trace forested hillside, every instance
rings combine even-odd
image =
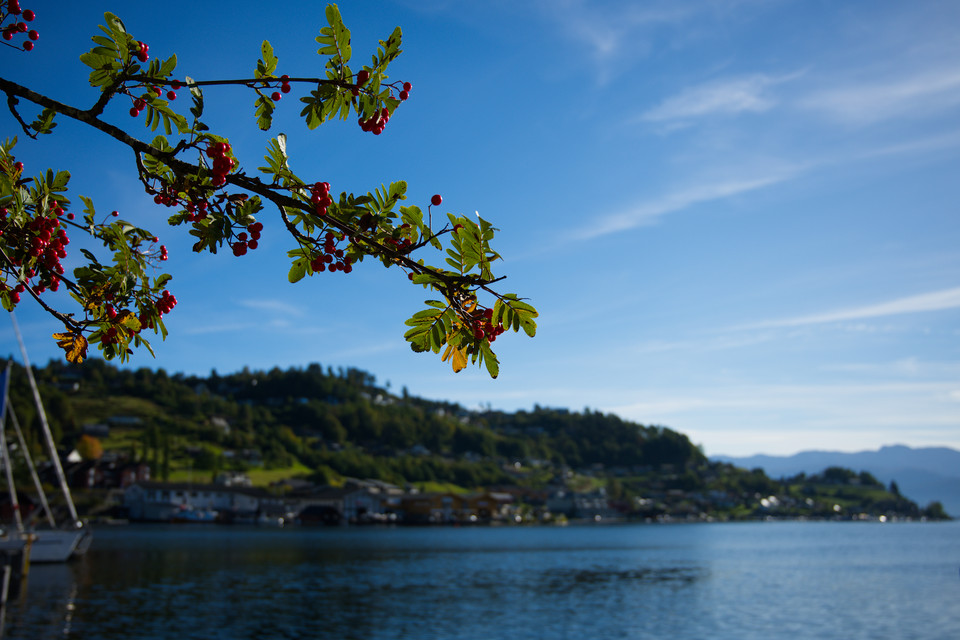
[[[122,370],[96,359],[79,366],[53,361],[36,373],[55,433],[70,447],[86,425],[105,424],[111,428],[106,448],[121,446],[142,456],[167,447],[172,470],[191,464],[194,470],[226,465],[241,469],[249,465],[237,452],[245,452],[268,468],[286,468],[298,463],[312,470],[396,481],[445,480],[468,486],[508,481],[498,462],[555,467],[672,465],[684,466],[706,462],[686,436],[664,428],[639,426],[599,412],[576,413],[538,407],[529,412],[470,411],[458,405],[391,393],[370,374],[354,369],[324,370],[319,364],[300,369],[241,372],[222,376],[213,371],[209,377],[170,375],[162,370]],[[33,416],[25,375],[13,375],[11,394],[19,414]],[[224,452],[235,452],[230,463],[222,457]]]

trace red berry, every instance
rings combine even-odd
[[[290,84],[284,83],[281,87],[281,92],[284,93],[289,93],[291,90]]]
[[[32,21],[35,19],[35,15],[34,11],[30,10],[23,10],[22,15],[23,19],[28,22]]]
[[[409,93],[410,92],[412,88],[412,84],[409,82],[405,82],[402,86],[402,90],[405,91]]]
[[[113,217],[117,217],[119,216],[119,212],[115,210],[116,211],[112,211],[111,214]]]
[[[409,97],[409,93],[406,91],[401,91],[399,94],[399,99],[402,101],[406,101]]]
[[[140,114],[139,110],[135,107],[131,107],[129,111],[129,112],[132,117],[136,117]]]
[[[182,86],[180,81],[178,80],[173,80],[171,83],[171,88],[174,90],[179,90]]]
[[[23,49],[27,51],[31,51],[34,47],[34,43],[32,41],[28,40],[23,43]]]
[[[20,22],[15,24],[18,32],[26,32],[28,31],[28,27],[25,22]]]
[[[271,98],[274,102],[278,101],[282,98],[282,94],[276,91],[271,94]]]
[[[171,90],[167,92],[166,97],[167,95],[168,100],[172,101],[176,99],[176,97],[177,97],[175,92]]]
[[[357,73],[356,80],[356,85],[361,86],[366,83],[369,79],[369,72],[366,70],[362,70]]]
[[[39,33],[35,30],[30,30],[28,33],[28,38],[31,40],[35,41],[39,39]]]
[[[440,206],[442,202],[442,196],[438,194],[436,194],[432,196],[431,200],[431,204],[434,206]]]

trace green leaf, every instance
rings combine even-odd
[[[49,134],[58,125],[53,121],[57,111],[50,108],[45,108],[33,123],[31,123],[30,127],[39,134]]]
[[[272,126],[272,116],[275,106],[273,101],[264,95],[259,95],[255,102],[257,120],[259,129],[266,131]]]
[[[481,352],[483,362],[491,378],[496,379],[499,374],[499,363],[497,358],[487,341],[480,344],[480,354]]]
[[[177,57],[175,54],[163,62],[161,67],[159,71],[159,74],[164,77],[168,77],[172,74],[175,69],[177,65]]]
[[[293,262],[288,274],[288,281],[291,283],[295,283],[303,279],[307,273],[308,261],[304,258],[299,258]]]
[[[263,75],[272,76],[276,70],[278,63],[278,59],[275,55],[271,44],[266,40],[264,40],[261,46],[262,59],[264,63],[265,71]]]

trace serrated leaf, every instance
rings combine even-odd
[[[174,54],[164,61],[159,71],[159,74],[164,77],[167,77],[171,75],[175,69],[177,65],[177,56]]]
[[[81,334],[76,334],[72,333],[54,333],[52,337],[57,341],[58,346],[64,350],[67,361],[74,364],[82,363],[86,356],[86,352],[88,345],[86,338]]]
[[[135,332],[140,330],[141,324],[137,316],[128,310],[118,315],[116,322],[120,324],[131,331]]]
[[[265,64],[265,71],[264,75],[271,75],[275,72],[278,62],[278,58],[274,55],[274,51],[271,44],[266,40],[264,40],[261,46],[261,52],[263,61]]]
[[[307,261],[301,258],[293,262],[293,263],[288,273],[288,281],[292,283],[298,282],[304,278],[307,272]]]
[[[466,368],[468,362],[467,355],[464,349],[458,348],[454,348],[450,358],[453,371],[457,373]]]
[[[483,362],[491,378],[496,379],[499,374],[499,363],[496,356],[487,342],[483,342],[480,347],[482,356]]]

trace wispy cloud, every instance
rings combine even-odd
[[[803,384],[797,385],[757,384],[622,392],[626,402],[612,406],[599,405],[606,411],[647,424],[667,424],[688,434],[696,441],[713,442],[711,453],[736,451],[742,453],[775,452],[779,449],[791,453],[814,442],[830,442],[830,447],[873,448],[902,438],[904,425],[910,425],[912,442],[954,445],[958,442],[955,428],[959,417],[955,394],[957,384],[947,381],[863,384]]]
[[[761,332],[726,334],[697,339],[669,341],[665,340],[655,340],[645,341],[636,345],[629,350],[633,353],[639,355],[646,355],[683,352],[695,352],[701,354],[705,352],[739,349],[769,342],[776,338],[775,332]]]
[[[280,314],[286,316],[291,316],[298,317],[303,315],[303,310],[296,306],[279,300],[259,299],[248,299],[239,301],[240,305],[246,308]]]
[[[925,117],[931,114],[960,106],[960,69],[952,67],[945,69],[914,71],[908,75],[883,81],[876,81],[864,83],[845,83],[842,87],[816,91],[799,101],[801,108],[821,112],[831,118],[849,124],[862,125],[903,116]]]
[[[679,186],[657,197],[644,200],[622,211],[598,217],[587,226],[576,230],[566,239],[577,240],[595,238],[655,224],[664,216],[698,205],[723,200],[803,177],[805,175],[839,166],[848,167],[851,163],[907,155],[915,155],[960,147],[960,130],[899,143],[872,147],[793,160],[785,159],[777,160],[767,159],[765,168],[756,168],[760,161],[752,160],[753,168],[734,170],[706,167],[700,174],[708,174],[725,171],[720,177],[706,177],[693,184]],[[850,316],[854,318],[871,316]]]
[[[243,333],[267,330],[300,333],[314,333],[318,330],[315,325],[294,327],[293,319],[303,317],[305,312],[298,306],[276,299],[245,299],[236,301],[237,306],[229,309],[220,309],[221,313],[214,316],[220,320],[211,322],[209,317],[204,321],[197,320],[181,330],[184,334],[193,335],[231,333]]]
[[[643,202],[623,212],[607,216],[593,222],[587,227],[580,229],[572,236],[580,240],[603,236],[639,227],[653,224],[662,216],[683,210],[691,206],[724,199],[770,186],[794,178],[800,169],[787,167],[777,171],[698,184],[674,190],[654,199]]]
[[[668,3],[654,4],[614,3],[606,4],[576,0],[552,0],[540,3],[543,15],[555,23],[572,39],[586,45],[595,59],[604,60],[622,54],[627,46],[634,52],[647,49],[649,45],[644,43],[643,32],[652,27],[682,23],[696,13],[696,7],[688,3]]]
[[[779,77],[761,74],[719,79],[695,86],[689,87],[670,97],[640,115],[641,120],[651,122],[660,122],[684,120],[713,115],[734,115],[745,112],[754,113],[764,112],[772,108],[777,102],[767,89],[773,86],[800,76],[800,72]]]
[[[904,378],[929,378],[956,379],[960,378],[960,362],[922,360],[917,357],[908,357],[891,361],[846,363],[822,366],[822,370],[826,372],[836,372],[888,377],[893,376]],[[957,392],[950,392],[951,398]]]
[[[900,298],[876,304],[788,318],[764,321],[740,326],[739,329],[750,329],[809,325],[904,314],[960,308],[960,287]]]
[[[328,355],[328,359],[347,361],[347,360],[380,355],[385,353],[398,351],[403,347],[403,343],[393,340],[376,343],[370,343],[354,348],[343,349],[332,353]]]

